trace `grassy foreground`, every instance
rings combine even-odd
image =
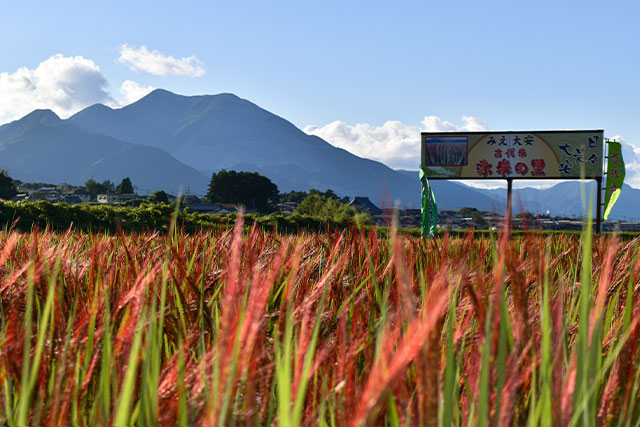
[[[335,232],[288,235],[265,232],[256,226],[244,231],[240,220],[233,229],[187,234],[171,228],[168,233],[100,234],[44,231],[0,233],[0,424],[17,425],[142,425],[235,424],[408,425],[637,425],[640,415],[638,239],[621,243],[612,238],[566,235],[488,236],[423,240],[393,234],[387,240],[372,230],[364,233],[354,228]]]

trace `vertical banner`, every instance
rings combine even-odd
[[[422,235],[430,238],[435,237],[437,225],[437,207],[433,191],[424,172],[423,168],[420,169],[420,179],[422,187],[421,210],[421,225]]]
[[[622,188],[625,175],[625,166],[622,156],[621,143],[613,141],[609,141],[607,175],[606,179],[604,220],[608,220],[607,219],[613,206],[616,202],[620,194]]]

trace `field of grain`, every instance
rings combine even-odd
[[[389,239],[353,228],[343,231],[286,235],[243,228],[240,220],[234,229],[187,234],[172,227],[168,233],[96,234],[42,230],[24,234],[8,231],[0,232],[0,424],[15,425],[212,425],[217,424],[342,425],[634,425],[640,417],[638,240],[623,242],[603,237],[528,234],[511,238],[506,235],[425,240],[392,235]]]
[[[425,146],[426,166],[463,166],[467,164],[467,144],[457,143],[427,143]]]

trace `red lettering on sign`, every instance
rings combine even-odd
[[[515,170],[519,175],[524,176],[528,171],[528,167],[525,163],[521,162],[518,162],[515,167]]]
[[[546,175],[544,171],[545,163],[544,159],[533,159],[531,162],[532,169],[531,174],[533,176],[544,176]]]
[[[509,160],[503,159],[497,165],[496,170],[498,174],[505,176],[511,174],[512,170]]]
[[[478,174],[485,177],[489,175],[492,175],[492,165],[487,162],[487,160],[482,159],[482,160],[478,162],[476,166],[476,170]]]

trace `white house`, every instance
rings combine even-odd
[[[115,203],[119,201],[119,199],[118,195],[112,194],[99,194],[98,193],[97,198],[98,203]]]

